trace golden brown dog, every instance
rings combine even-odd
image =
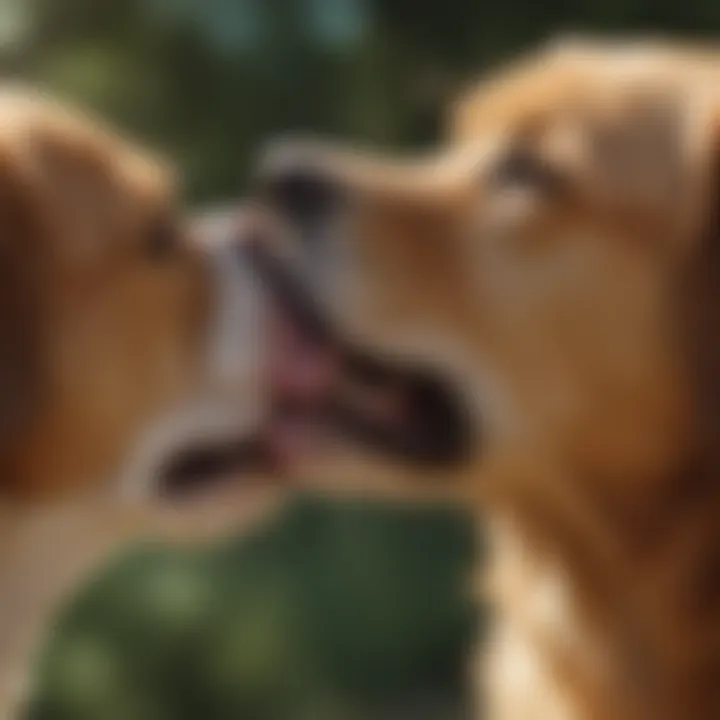
[[[426,159],[388,160],[309,142],[286,142],[272,148],[261,171],[266,195],[294,227],[297,263],[326,267],[326,282],[314,286],[341,331],[376,351],[430,365],[461,387],[475,417],[472,456],[456,465],[463,493],[487,518],[492,549],[488,587],[497,615],[481,664],[487,715],[491,720],[645,720],[720,717],[720,57],[716,52],[656,42],[617,43],[561,42],[483,82],[452,110],[448,147]],[[424,427],[418,405],[415,426]]]
[[[259,294],[232,238],[241,233],[234,216],[212,213],[195,226],[184,217],[172,171],[88,117],[23,89],[9,88],[0,92],[0,538],[0,718],[11,718],[26,684],[30,655],[55,603],[82,573],[125,539],[155,531],[209,530],[248,511],[241,503],[216,502],[197,511],[158,503],[174,486],[160,487],[162,463],[178,448],[196,442],[215,452],[231,464],[238,459],[237,442],[258,423],[262,343],[257,340]]]

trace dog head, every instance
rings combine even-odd
[[[713,53],[650,42],[630,44],[564,42],[520,62],[483,82],[452,109],[448,146],[426,158],[388,159],[311,142],[278,142],[265,157],[260,174],[265,196],[288,220],[299,267],[312,265],[317,273],[313,285],[339,328],[356,342],[391,357],[411,357],[463,386],[470,406],[482,420],[482,437],[475,433],[474,444],[484,454],[548,459],[574,474],[586,468],[612,479],[651,478],[686,454],[702,434],[708,447],[717,444],[715,360],[716,229],[717,178],[720,65]]]
[[[81,113],[64,108],[29,91],[12,89],[0,95],[0,420],[0,486],[3,498],[23,500],[57,497],[72,491],[147,490],[165,457],[178,442],[224,443],[230,460],[239,436],[250,428],[248,417],[260,387],[257,304],[250,274],[243,268],[234,240],[242,233],[235,214],[212,214],[193,223],[183,212],[173,171]]]

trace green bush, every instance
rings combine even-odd
[[[90,583],[64,612],[43,659],[29,720],[175,720],[206,718],[210,720],[303,720],[423,717],[445,720],[461,717],[464,704],[463,671],[476,613],[463,589],[474,553],[474,534],[469,519],[447,509],[395,507],[377,503],[336,503],[303,496],[291,505],[277,524],[268,530],[200,552],[147,546],[121,558]]]

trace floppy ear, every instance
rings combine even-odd
[[[17,443],[34,416],[40,391],[39,385],[42,355],[40,347],[39,308],[41,277],[38,252],[37,219],[31,212],[30,198],[8,165],[3,162],[0,166],[0,465],[7,463],[7,455]]]
[[[720,468],[720,112],[717,121],[706,126],[713,134],[705,148],[705,160],[706,190],[697,240],[689,244],[690,254],[681,286],[682,338],[694,396],[694,435],[700,445],[695,450],[715,468]]]

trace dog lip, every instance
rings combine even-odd
[[[395,401],[389,412],[381,413],[343,402],[335,402],[330,411],[334,423],[343,433],[357,441],[371,446],[387,455],[436,467],[454,466],[468,459],[471,451],[471,419],[450,384],[439,376],[413,367],[384,365],[379,362],[364,357],[362,369],[356,366],[349,380],[358,384],[359,392],[376,393]]]
[[[262,237],[254,236],[240,247],[239,251],[270,292],[274,300],[311,341],[334,345],[337,334],[309,291],[280,259],[275,256]]]
[[[241,473],[246,475],[253,471],[261,473],[272,465],[270,454],[262,436],[259,434],[253,437],[232,441],[201,444],[185,447],[168,457],[161,471],[157,490],[161,496],[176,500],[184,498],[206,490],[215,488],[218,484],[235,483]]]

